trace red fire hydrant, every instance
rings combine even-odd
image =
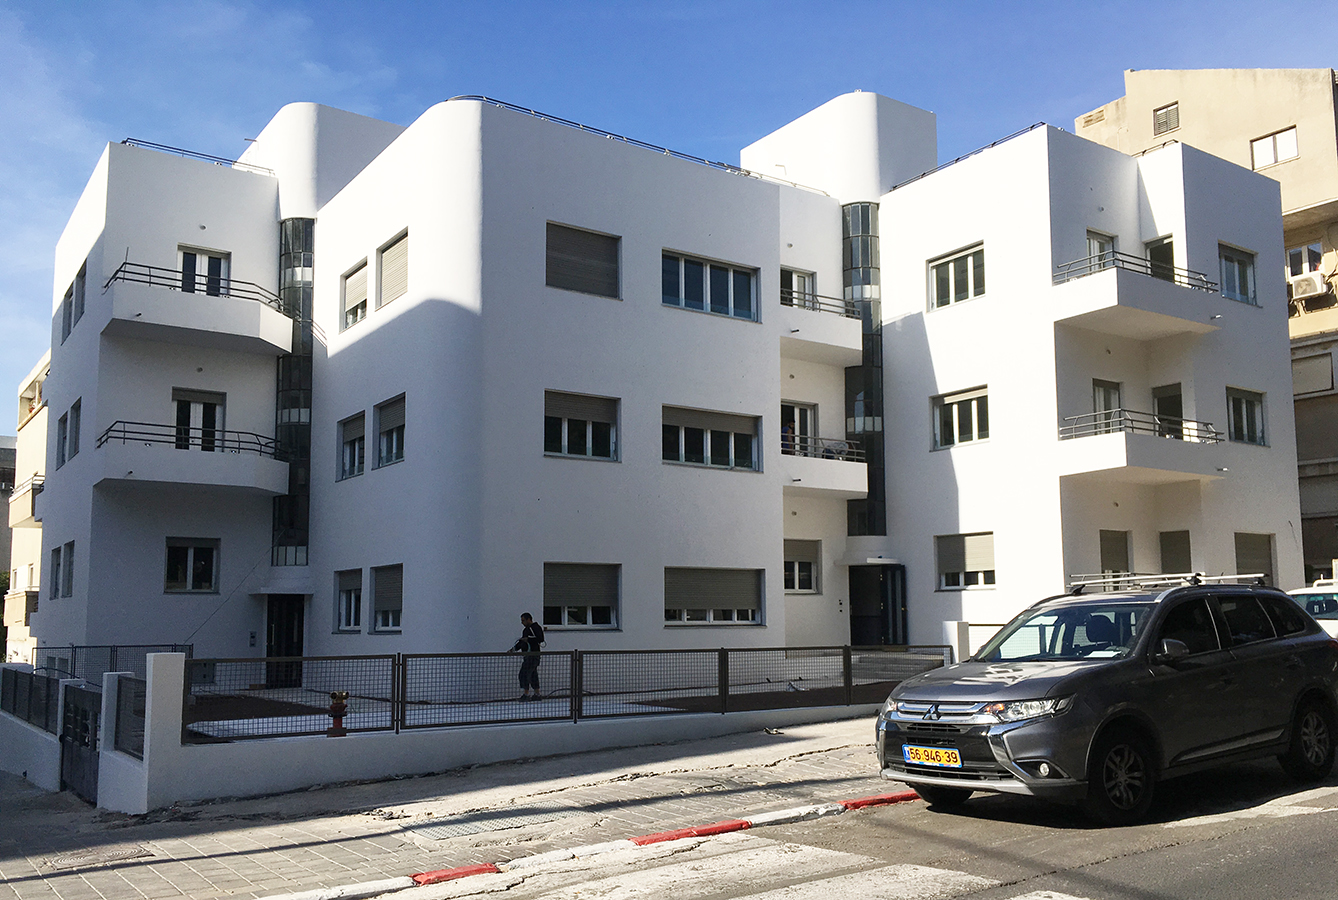
[[[349,691],[332,691],[330,695],[332,701],[328,714],[333,720],[333,724],[327,731],[327,736],[332,737],[346,736],[347,732],[343,725],[343,719],[347,712],[347,702],[349,695]]]

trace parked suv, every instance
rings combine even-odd
[[[963,803],[975,791],[1021,794],[1063,802],[1081,801],[1095,818],[1107,824],[1131,824],[1147,814],[1157,781],[1229,761],[1275,755],[1288,773],[1303,782],[1323,779],[1333,766],[1338,725],[1338,644],[1284,592],[1266,587],[1205,583],[1196,576],[1184,587],[1096,594],[1072,593],[1043,600],[1016,617],[969,660],[908,679],[893,691],[880,713],[875,731],[882,776],[908,783],[929,803],[943,808]]]

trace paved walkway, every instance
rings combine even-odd
[[[470,768],[431,776],[322,788],[258,799],[189,804],[134,817],[94,810],[68,794],[46,794],[12,775],[0,774],[0,897],[126,900],[166,898],[262,897],[485,862],[499,862],[570,846],[591,844],[813,803],[832,802],[901,788],[879,778],[872,750],[873,720],[861,718],[664,745],[587,753]]]

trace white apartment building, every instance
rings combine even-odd
[[[1262,569],[1286,586],[1300,579],[1285,297],[1249,273],[1283,263],[1276,182],[1183,147],[1132,157],[1044,127],[918,179],[936,163],[934,115],[868,92],[840,97],[743,150],[744,172],[473,97],[438,103],[406,129],[310,103],[285,106],[234,165],[127,144],[109,144],[57,247],[46,484],[38,502],[49,574],[33,627],[42,644],[195,643],[197,657],[506,650],[523,611],[543,617],[551,650],[965,641],[959,622],[995,625],[1080,572]],[[1230,257],[1247,286],[1226,297],[1203,275]]]
[[[40,597],[42,561],[40,521],[35,518],[36,500],[43,486],[46,446],[46,407],[42,388],[48,373],[50,355],[48,351],[22,381],[17,394],[17,430],[12,488],[7,505],[7,523],[12,533],[8,557],[10,577],[9,588],[4,598],[5,662],[32,662],[37,640],[29,628],[31,615],[36,612]]]

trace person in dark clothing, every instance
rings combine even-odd
[[[530,613],[521,614],[522,634],[509,652],[522,652],[524,656],[519,672],[519,681],[523,692],[519,699],[523,701],[540,699],[538,673],[541,646],[544,642],[544,633],[542,627],[534,620]]]

